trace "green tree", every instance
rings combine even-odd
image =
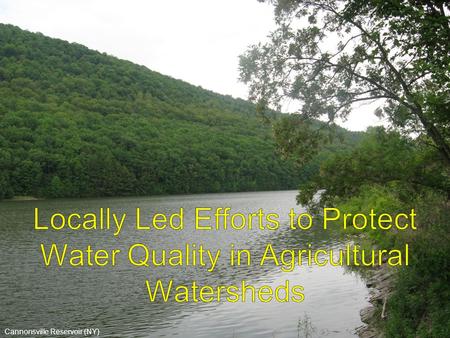
[[[58,176],[54,176],[51,180],[48,193],[47,195],[54,198],[64,196],[65,194],[64,188],[65,190],[65,188],[62,182]]]
[[[326,117],[332,124],[337,117],[344,118],[350,113],[352,105],[357,102],[380,100],[380,107],[376,113],[387,117],[393,126],[407,132],[427,134],[446,162],[450,165],[450,42],[449,3],[443,0],[429,1],[391,0],[387,1],[371,0],[259,0],[271,3],[275,6],[277,28],[271,35],[268,43],[251,46],[240,60],[241,80],[249,85],[251,99],[260,103],[261,107],[272,106],[277,107],[286,98],[299,101],[301,105],[299,111],[304,118]],[[307,125],[302,123],[301,128],[306,129]]]
[[[366,135],[357,147],[343,151],[338,152],[323,161],[320,166],[320,170],[309,180],[301,184],[298,200],[301,204],[308,205],[313,208],[318,206],[335,205],[339,202],[363,194],[373,186],[383,186],[395,191],[401,200],[405,201],[426,191],[437,191],[443,194],[450,192],[450,184],[448,172],[437,164],[438,153],[429,147],[421,146],[419,141],[402,137],[398,132],[388,131],[381,127],[369,129]],[[316,192],[322,189],[327,189],[322,192],[320,200],[315,199]]]

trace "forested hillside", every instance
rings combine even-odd
[[[0,25],[0,197],[8,197],[13,195],[58,196],[93,196],[126,195],[294,188],[298,178],[292,165],[281,161],[275,154],[269,131],[254,117],[252,105],[244,101],[222,96],[153,72],[144,67],[90,50],[82,46],[24,31],[10,25]]]
[[[102,196],[261,190],[296,188],[303,173],[291,163],[283,160],[276,154],[270,130],[256,116],[254,106],[246,101],[220,95],[152,71],[144,67],[91,50],[83,46],[25,31],[10,25],[0,25],[0,198],[22,195],[51,197]]]

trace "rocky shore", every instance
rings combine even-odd
[[[387,306],[390,294],[392,293],[396,269],[385,263],[382,265],[373,269],[369,272],[366,284],[369,289],[370,296],[369,301],[371,305],[365,308],[360,311],[361,321],[365,324],[356,329],[356,334],[361,338],[377,338],[384,337],[380,329],[380,322],[387,318],[388,314]]]

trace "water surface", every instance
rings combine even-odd
[[[69,199],[0,203],[0,328],[57,328],[70,329],[90,327],[100,328],[102,337],[297,337],[307,322],[315,337],[353,337],[355,328],[361,325],[358,311],[366,305],[367,290],[359,276],[341,267],[298,267],[289,274],[272,265],[231,268],[223,255],[220,259],[215,271],[210,274],[200,267],[186,267],[136,268],[123,259],[116,267],[44,267],[39,244],[64,243],[83,248],[90,244],[97,248],[125,248],[134,243],[144,243],[154,249],[182,248],[185,243],[202,244],[211,249],[221,249],[226,253],[232,243],[238,248],[248,249],[260,254],[268,242],[279,248],[305,248],[309,242],[316,248],[339,248],[342,244],[319,229],[304,232],[290,230],[286,222],[289,209],[302,210],[295,202],[296,191],[278,192],[233,193],[154,197],[98,199]],[[188,283],[195,279],[201,285],[221,285],[236,284],[245,279],[256,286],[265,284],[276,287],[288,279],[290,283],[304,286],[305,300],[301,303],[288,302],[202,303],[149,302],[145,282],[145,280],[173,279],[176,284]],[[221,207],[230,206],[234,212],[252,213],[261,208],[267,212],[276,212],[282,216],[282,226],[276,231],[240,230],[194,232],[194,207]],[[89,212],[108,207],[117,212],[126,212],[129,218],[120,236],[115,237],[108,231],[35,231],[33,227],[35,206],[39,208],[43,221],[53,213]],[[132,222],[137,206],[149,219],[154,212],[170,214],[181,207],[185,209],[185,229],[181,231],[135,231]]]

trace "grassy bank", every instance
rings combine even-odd
[[[387,319],[383,326],[387,337],[448,337],[450,333],[450,266],[449,262],[450,252],[450,208],[446,202],[437,203],[424,203],[420,223],[420,230],[411,241],[411,261],[409,266],[400,270],[394,287],[394,291],[388,303],[388,314]]]
[[[401,191],[383,187],[375,187],[366,190],[358,196],[342,201],[338,208],[347,212],[363,211],[373,207],[394,214],[412,207],[417,211],[417,231],[391,231],[387,232],[373,231],[366,232],[362,238],[362,246],[368,249],[375,246],[383,249],[398,248],[408,243],[410,248],[409,265],[398,268],[398,272],[393,280],[389,282],[392,289],[386,303],[384,320],[380,316],[382,304],[378,303],[378,307],[374,312],[371,326],[375,326],[387,337],[449,337],[450,331],[450,207],[446,196],[434,193],[423,194],[412,197],[406,202],[404,198],[400,198]]]

